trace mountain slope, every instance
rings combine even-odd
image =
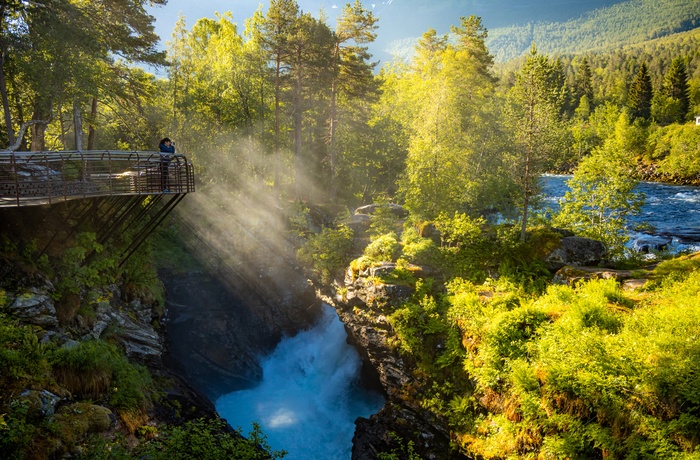
[[[547,54],[560,53],[575,53],[590,50],[603,50],[641,42],[700,27],[700,0],[631,0],[604,8],[597,9],[583,15],[577,19],[559,23],[543,22],[494,29],[490,31],[487,46],[498,62],[504,62],[526,53],[534,42],[540,52]]]

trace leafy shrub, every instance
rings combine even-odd
[[[0,383],[7,388],[17,381],[35,380],[40,381],[46,378],[49,371],[49,367],[45,358],[45,348],[39,342],[36,335],[31,327],[16,324],[0,313],[0,370]]]
[[[297,257],[300,262],[311,268],[315,275],[319,277],[324,284],[328,283],[337,273],[345,268],[351,259],[351,253],[353,246],[353,231],[345,225],[341,225],[336,229],[324,228],[321,233],[311,237],[297,252]]]
[[[28,407],[26,403],[13,401],[6,412],[0,413],[0,450],[3,454],[3,458],[9,460],[20,460],[25,458],[25,451],[32,443],[37,428],[28,420]]]
[[[57,287],[59,291],[65,291],[78,294],[83,286],[92,287],[109,285],[115,281],[115,268],[118,261],[100,255],[105,248],[97,242],[96,235],[90,232],[83,232],[78,235],[74,245],[66,250],[60,264],[59,271],[62,276]],[[88,256],[95,255],[92,260],[88,261]]]
[[[371,242],[364,250],[364,255],[369,258],[376,261],[386,261],[390,262],[395,260],[398,255],[400,250],[400,246],[397,240],[397,235],[394,233],[389,233],[378,237]]]
[[[414,227],[410,227],[402,232],[402,251],[401,258],[407,260],[408,262],[420,265],[427,265],[436,267],[441,265],[441,258],[439,249],[432,239],[421,237],[418,232]]]
[[[247,439],[227,431],[225,422],[219,419],[215,420],[198,419],[186,423],[182,426],[168,426],[160,430],[158,438],[142,444],[137,448],[135,453],[138,458],[148,458],[154,460],[183,460],[196,458],[203,460],[235,459],[246,460],[262,460],[282,458],[287,452],[271,450],[259,426],[255,423]]]

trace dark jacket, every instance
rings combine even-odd
[[[159,147],[161,153],[174,154],[175,152],[175,147],[172,143],[169,147],[163,143],[162,142],[159,146]]]

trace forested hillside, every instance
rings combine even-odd
[[[603,8],[597,9],[583,15],[577,19],[559,23],[547,22],[533,22],[490,30],[486,43],[498,62],[504,62],[522,55],[527,52],[533,42],[537,44],[539,50],[545,54],[560,53],[577,53],[585,51],[611,49],[689,30],[700,26],[700,3],[694,0],[632,0]]]

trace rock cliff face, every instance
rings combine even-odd
[[[270,276],[260,276],[255,283],[231,272],[217,275],[203,271],[176,275],[163,273],[161,277],[166,287],[167,316],[165,321],[167,340],[165,363],[184,377],[197,389],[212,401],[225,393],[253,386],[262,376],[258,361],[261,355],[271,351],[283,335],[290,335],[309,326],[320,313],[320,302],[302,274],[291,271],[280,273],[280,268],[267,272]]]
[[[339,293],[324,299],[334,306],[344,324],[349,337],[365,360],[375,369],[387,398],[385,405],[379,412],[368,419],[358,417],[353,443],[352,458],[356,460],[375,459],[380,452],[398,452],[405,448],[408,441],[412,441],[414,452],[422,458],[435,459],[463,458],[450,452],[449,432],[445,423],[413,402],[410,397],[410,387],[415,380],[412,363],[405,362],[398,352],[390,346],[388,339],[393,335],[392,328],[378,306],[388,302],[396,302],[410,295],[410,290],[403,286],[374,283],[371,278],[375,270],[390,271],[395,265],[386,263],[381,266],[358,274],[349,272],[345,280],[345,294]]]

